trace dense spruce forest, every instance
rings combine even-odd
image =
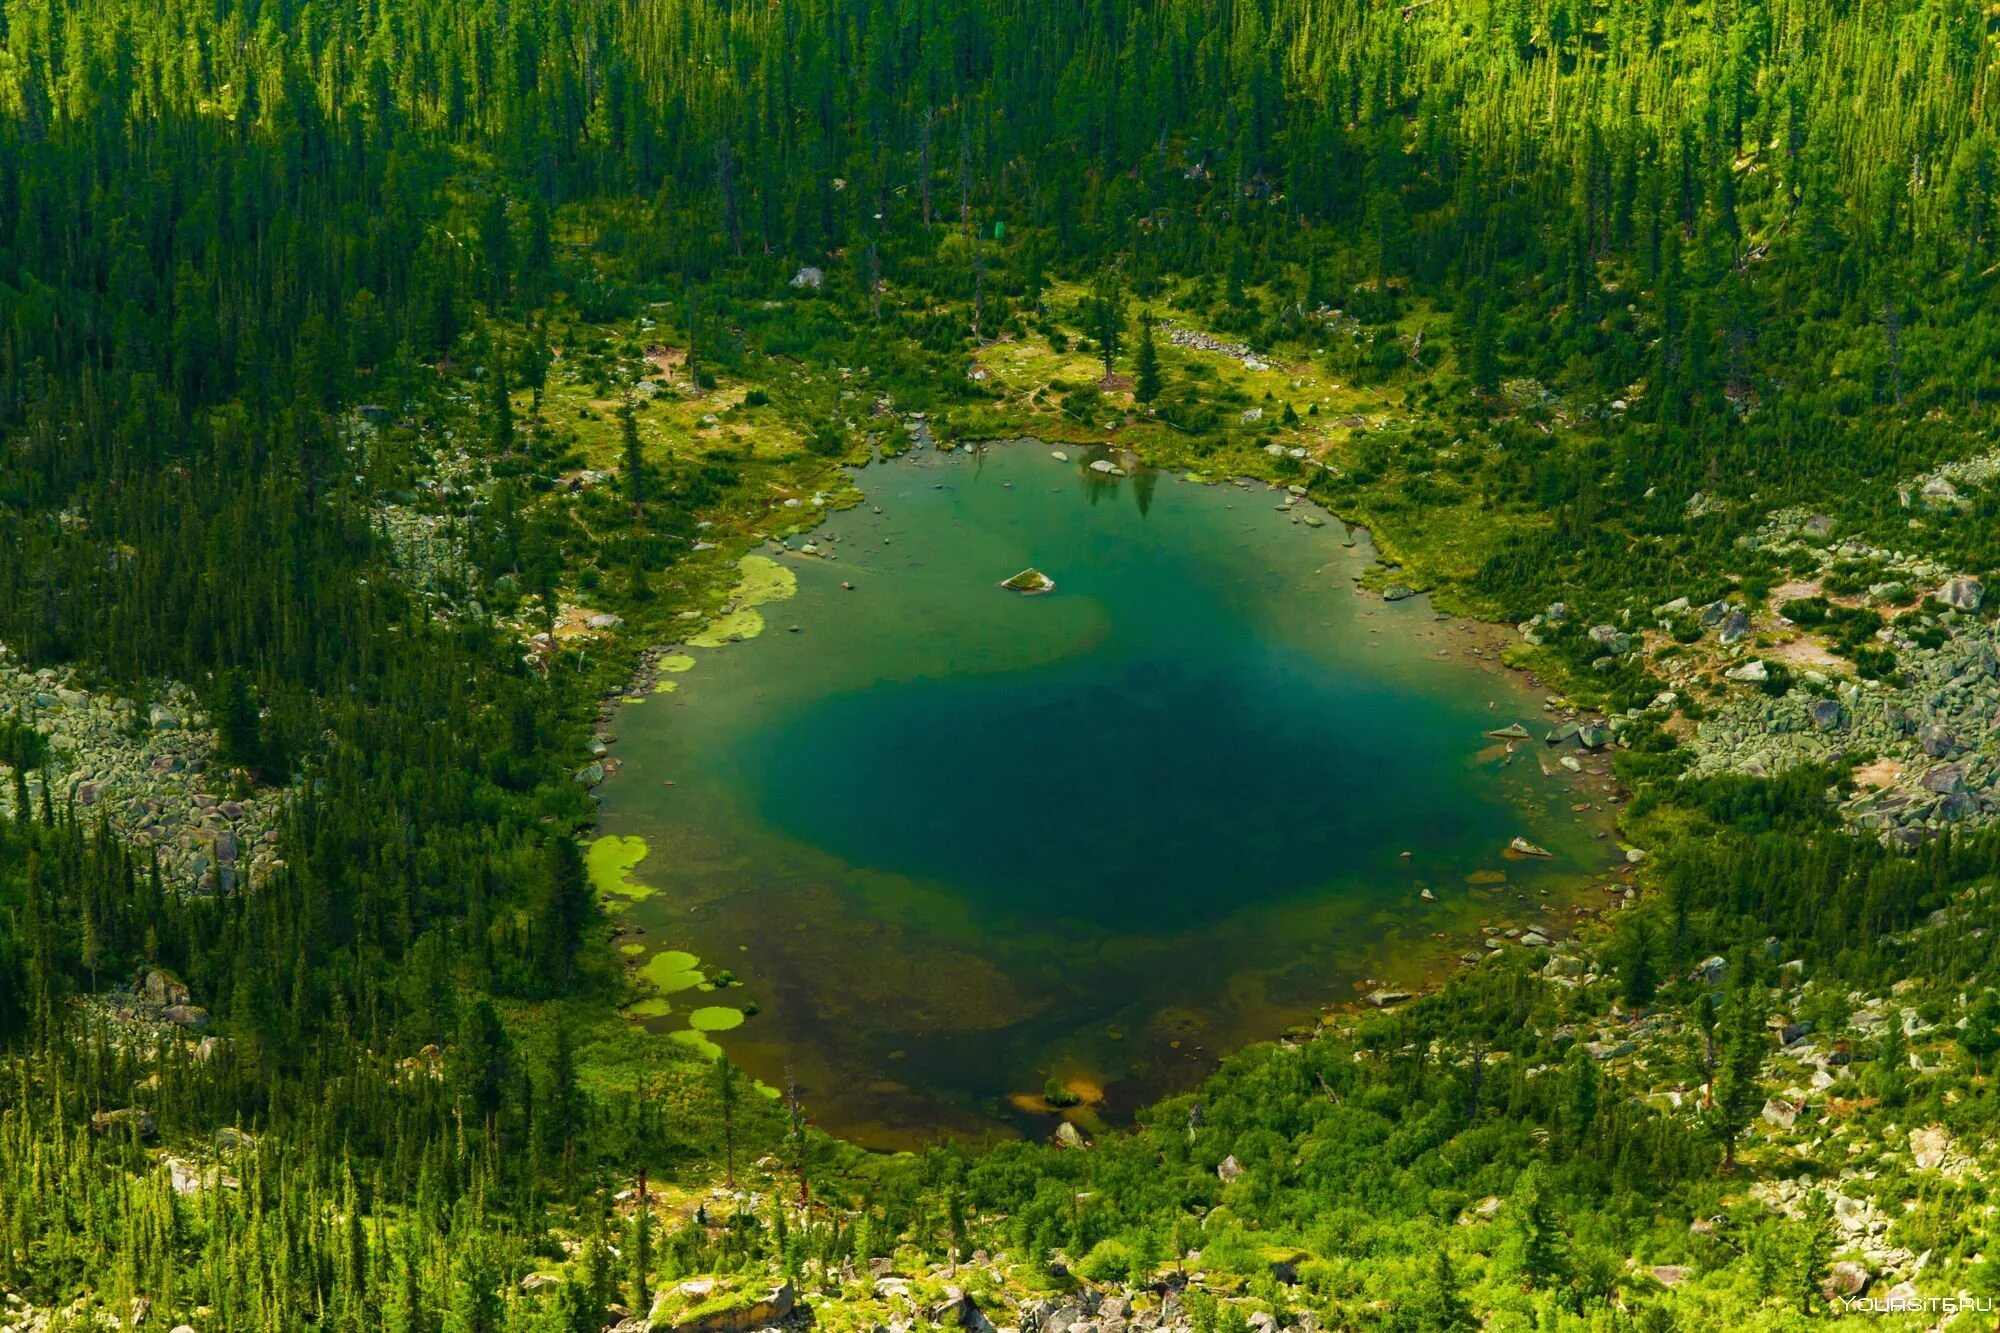
[[[1074,1151],[1025,1142],[868,1156],[812,1130],[810,1096],[763,1096],[703,1052],[652,1040],[617,1016],[631,994],[583,858],[594,806],[572,772],[639,647],[565,648],[555,619],[579,587],[645,630],[692,596],[696,524],[729,524],[775,466],[818,477],[882,444],[841,385],[960,438],[1058,429],[1105,412],[1115,375],[1014,404],[966,368],[997,337],[1080,348],[1139,377],[1135,447],[1166,462],[1295,479],[1225,384],[1158,363],[1153,326],[1168,314],[1394,399],[1408,418],[1309,480],[1314,500],[1372,523],[1451,606],[1514,623],[1562,599],[1535,663],[1602,709],[1648,708],[1662,681],[1638,660],[1599,668],[1585,625],[1674,596],[1765,595],[1788,569],[1737,538],[1792,505],[1973,574],[2000,567],[2000,500],[1977,494],[1946,522],[1913,522],[1892,485],[1990,448],[2000,387],[2000,18],[1966,0],[476,0],[0,0],[0,636],[8,665],[135,701],[136,728],[173,681],[201,700],[216,792],[277,800],[279,853],[260,874],[178,881],[66,781],[34,708],[0,719],[0,1327],[237,1330],[720,1328],[682,1279],[792,1280],[823,1324],[873,1326],[871,1259],[977,1327],[938,1272],[995,1304],[1114,1288],[1202,1333],[1280,1323],[1378,1329],[1788,1327],[1824,1316],[1837,1237],[1827,1193],[1852,1145],[1950,1125],[1975,1167],[1896,1192],[1894,1171],[1862,1185],[1943,1292],[2000,1290],[1980,1140],[1993,1123],[1995,834],[1968,827],[1904,846],[1844,828],[1825,798],[1863,757],[1771,775],[1695,773],[1664,710],[1636,717],[1617,758],[1641,890],[1567,989],[1513,957],[1467,970],[1415,1004],[1239,1054],[1205,1085]],[[646,454],[629,395],[621,421],[555,422],[552,367],[632,360],[611,325],[674,344],[688,385],[748,384],[776,454]],[[1761,1147],[1777,1006],[1853,1037],[1852,1124],[1793,1149]],[[484,487],[449,571],[419,579],[386,522],[448,440]],[[1703,1089],[1670,1105],[1572,1038],[1632,1018],[1644,1061]],[[147,990],[207,1009],[211,1038],[127,1020]],[[619,484],[553,507],[602,426]],[[1874,611],[1844,612],[1864,675],[1898,671]],[[1900,982],[1920,1023],[1848,1025]],[[1789,1212],[1751,1192],[1770,1180],[1800,1185]]]

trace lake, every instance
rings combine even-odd
[[[1229,1049],[1277,1034],[1373,984],[1413,984],[1442,970],[1496,921],[1565,933],[1566,909],[1609,863],[1603,806],[1605,778],[1566,771],[1543,741],[1543,698],[1497,663],[1498,634],[1438,616],[1422,596],[1391,603],[1354,586],[1373,554],[1366,537],[1266,486],[1091,472],[1097,452],[1021,442],[879,462],[855,474],[867,500],[764,556],[750,556],[736,612],[666,664],[665,689],[621,710],[593,869],[624,884],[625,949],[662,992],[639,1009],[647,1022],[698,1045],[712,1040],[765,1084],[795,1082],[814,1122],[866,1144],[898,1148],[942,1135],[1048,1134],[1054,1125],[1039,1097],[1052,1080],[1085,1099],[1073,1118],[1112,1121],[1203,1076]],[[1028,596],[997,585],[1030,565],[1055,580],[1054,591]],[[1484,733],[1519,721],[1535,739],[1510,745]],[[1554,854],[1522,859],[1506,849],[1520,835]]]

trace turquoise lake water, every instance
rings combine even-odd
[[[864,1142],[897,1147],[940,1134],[1047,1133],[1051,1124],[1030,1100],[1052,1076],[1088,1093],[1108,1120],[1206,1073],[1220,1054],[1353,997],[1357,982],[1418,980],[1467,947],[1485,920],[1562,927],[1558,908],[1607,863],[1602,817],[1571,807],[1600,801],[1603,780],[1562,771],[1541,744],[1542,698],[1495,663],[1490,635],[1437,617],[1422,597],[1389,605],[1352,583],[1372,555],[1364,535],[1304,524],[1269,487],[1097,475],[1030,442],[876,464],[856,474],[868,501],[806,535],[823,553],[777,555],[797,575],[797,596],[762,607],[763,635],[692,655],[674,690],[625,708],[616,725],[621,772],[603,788],[605,833],[643,836],[651,849],[634,876],[659,892],[629,909],[647,949],[684,949],[743,983],[693,1004],[756,1002],[760,1012],[716,1040],[761,1080],[795,1079],[816,1122]],[[995,585],[1029,564],[1056,580],[1054,593],[1026,597]],[[1518,719],[1535,731],[1535,742],[1509,747],[1482,734]],[[1557,853],[1545,862],[1505,854],[1517,834]]]

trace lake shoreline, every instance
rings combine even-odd
[[[1591,904],[1606,879],[1617,885],[1617,867],[1606,865],[1601,871],[1565,866],[1590,883],[1567,892],[1536,895],[1517,891],[1508,903],[1504,885],[1491,888],[1492,902],[1476,928],[1433,932],[1428,947],[1407,947],[1391,967],[1370,968],[1381,976],[1329,971],[1318,987],[1320,998],[1313,1006],[1289,1006],[1290,1021],[1273,1021],[1259,1035],[1192,1057],[1186,1083],[1205,1075],[1221,1057],[1259,1041],[1300,1035],[1332,1015],[1366,1007],[1369,993],[1386,990],[1417,995],[1441,985],[1486,938],[1519,938],[1537,932],[1556,944],[1587,929],[1599,910]],[[1341,591],[1367,604],[1355,623],[1381,618],[1368,632],[1395,636],[1414,629],[1439,643],[1430,657],[1504,681],[1510,691],[1542,688],[1538,678],[1501,660],[1510,638],[1502,627],[1436,610],[1425,592],[1389,598],[1366,584],[1379,556],[1371,531],[1329,513],[1278,484],[1247,476],[1227,479],[1191,480],[1190,485],[1237,488],[1254,509],[1268,501],[1289,511],[1292,525],[1311,530],[1339,523],[1341,531],[1324,535],[1339,540],[1349,565],[1330,594]],[[1607,773],[1593,771],[1567,775],[1578,804],[1592,808],[1570,812],[1579,828],[1594,829],[1596,839],[1609,838],[1618,803]],[[746,554],[764,553],[796,568],[836,558],[831,547],[823,554],[793,539],[812,536],[836,515],[830,507],[779,536],[764,533]],[[1058,455],[1063,450],[1028,436],[936,450],[915,450],[876,461],[883,467],[898,462],[932,469],[969,463],[1006,445],[1032,445]],[[686,643],[700,637],[701,623],[691,622],[689,634],[647,650],[645,659],[650,676],[607,701],[622,709],[656,688],[658,661],[682,652]],[[1110,486],[1123,486],[1130,472],[1150,472],[1154,478],[1189,479],[1167,470],[1145,468],[1134,458],[1103,447],[1070,444],[1066,450],[1086,456],[1077,466],[1087,468],[1092,456],[1120,459],[1121,475],[1094,474]],[[869,505],[880,497],[864,464],[845,470],[851,486],[839,510]],[[1539,736],[1513,745],[1515,763],[1532,758],[1552,777]],[[1430,907],[1413,884],[1395,910],[1405,918]],[[1534,715],[1495,714],[1495,725],[1536,722]],[[1396,603],[1416,603],[1386,615],[1381,614]],[[856,1140],[878,1137],[835,1129]],[[1603,756],[1589,756],[1592,767],[1605,767]],[[1034,1095],[1024,1087],[1013,1099],[1020,1110],[1019,1096]],[[1320,523],[1307,522],[1307,515],[1324,516]],[[1122,1107],[1119,1119],[1135,1108]]]

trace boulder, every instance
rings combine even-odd
[[[1225,1157],[1217,1168],[1218,1178],[1225,1184],[1234,1182],[1243,1174],[1244,1169],[1233,1154]]]
[[[651,1317],[641,1326],[651,1329],[670,1329],[675,1333],[746,1333],[782,1322],[792,1311],[796,1303],[796,1291],[789,1282],[784,1282],[762,1297],[736,1299],[720,1298],[693,1306],[669,1323]]]
[[[1037,595],[1053,591],[1056,585],[1052,579],[1037,569],[1029,567],[1001,582],[1000,587],[1026,595]]]
[[[1983,585],[1977,578],[1966,576],[1957,576],[1946,581],[1935,594],[1938,600],[1958,611],[1975,614],[1980,608],[1983,600]]]
[[[1383,589],[1382,595],[1384,600],[1388,602],[1397,602],[1419,596],[1419,591],[1405,584],[1391,584]]]
[[[95,1113],[91,1119],[91,1130],[101,1136],[113,1134],[136,1134],[139,1138],[149,1140],[157,1137],[157,1126],[151,1114],[142,1108],[122,1108]]]
[[[1964,772],[1958,765],[1942,764],[1929,769],[1919,781],[1925,790],[1940,794],[1949,794],[1963,791],[1966,787]]]
[[[1862,1264],[1846,1259],[1832,1264],[1822,1284],[1822,1293],[1828,1301],[1832,1301],[1859,1296],[1866,1288],[1872,1276],[1870,1270]]]
[[[1941,724],[1933,724],[1924,728],[1920,734],[1920,747],[1927,756],[1940,759],[1949,759],[1957,753],[1959,744],[1955,736]]]
[[[1074,1123],[1064,1119],[1058,1126],[1053,1136],[1053,1140],[1057,1147],[1079,1150],[1087,1148],[1088,1144],[1081,1132]]]
[[[1741,683],[1762,683],[1768,681],[1769,673],[1766,664],[1760,659],[1754,659],[1728,670],[1724,674],[1726,679]]]
[[[1722,617],[1719,632],[1720,642],[1726,645],[1735,643],[1750,635],[1750,626],[1747,614],[1740,608],[1732,608]]]
[[[148,1004],[163,1007],[186,1004],[191,997],[188,988],[170,973],[158,968],[149,968],[142,973],[137,988],[140,997]]]
[[[1629,651],[1632,645],[1631,636],[1606,623],[1590,627],[1588,635],[1591,640],[1613,655],[1621,655]]]
[[[956,1286],[947,1286],[945,1301],[932,1312],[932,1318],[937,1325],[946,1329],[956,1328],[970,1330],[974,1333],[992,1333],[994,1326],[968,1294]]]
[[[1518,855],[1539,858],[1552,858],[1553,853],[1523,837],[1517,836],[1509,841],[1508,850]]]
[[[1814,701],[1808,709],[1814,725],[1820,730],[1829,731],[1841,729],[1845,724],[1844,712],[1840,703],[1833,699],[1820,699]]]
[[[1407,1001],[1414,997],[1410,992],[1388,988],[1378,988],[1367,995],[1366,1002],[1373,1007],[1387,1008]]]
[[[1938,804],[1936,811],[1937,818],[1949,821],[1962,820],[1976,813],[1979,808],[1978,800],[1969,792],[1959,791],[1945,796]]]
[[[1517,722],[1506,727],[1489,730],[1484,733],[1488,738],[1506,740],[1526,740],[1530,738],[1530,733],[1525,726]]]
[[[1950,1133],[1941,1126],[1934,1124],[1914,1131],[1908,1136],[1913,1163],[1921,1170],[1933,1170],[1943,1167],[1952,1154],[1955,1145]]]
[[[1941,477],[1934,477],[1924,482],[1918,494],[1928,507],[1952,507],[1959,501],[1959,493],[1951,482]]]

